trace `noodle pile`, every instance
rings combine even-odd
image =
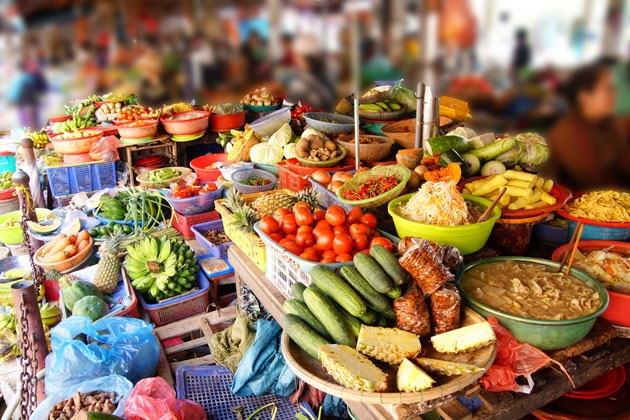
[[[401,204],[399,211],[402,216],[411,221],[433,225],[450,226],[464,225],[469,223],[469,213],[464,199],[457,190],[455,182],[425,182],[416,194],[412,196],[406,204]]]
[[[577,217],[589,219],[600,222],[630,222],[630,194],[621,192],[611,191],[599,191],[585,194],[575,200],[564,208],[571,215]]]

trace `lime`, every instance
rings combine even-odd
[[[123,228],[123,232],[126,234],[131,234],[133,230],[131,226],[127,225],[124,225]]]
[[[111,221],[107,224],[107,226],[108,228],[113,229],[116,224],[115,222]]]
[[[104,236],[108,234],[108,231],[107,226],[100,226],[98,229],[98,230],[100,234],[99,236]]]
[[[88,233],[89,233],[89,235],[93,237],[97,237],[99,236],[99,232],[98,229],[94,228],[92,229],[90,229]]]

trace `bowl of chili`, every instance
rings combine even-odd
[[[342,203],[363,208],[371,208],[378,207],[388,202],[397,197],[402,193],[409,179],[411,174],[410,170],[402,165],[387,165],[377,166],[369,170],[356,175],[342,186],[337,192],[337,197]]]
[[[276,183],[277,178],[272,174],[264,170],[247,168],[236,171],[232,175],[232,179],[234,183],[234,186],[240,193],[245,194],[256,193],[268,191],[273,189]]]

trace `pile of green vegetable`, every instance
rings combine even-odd
[[[162,168],[148,172],[147,177],[147,181],[158,182],[174,178],[180,176],[182,173],[182,171],[172,168]]]
[[[117,221],[131,222],[132,231],[136,233],[140,233],[156,227],[162,220],[166,220],[170,215],[170,204],[157,192],[135,188],[128,188],[119,192],[116,197],[111,197],[105,194],[101,197],[101,201],[95,212],[95,213],[104,218]],[[109,234],[109,232],[101,232],[99,229],[99,236]]]

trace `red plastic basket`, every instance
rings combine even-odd
[[[281,162],[277,165],[278,171],[278,184],[280,189],[289,189],[290,191],[297,192],[301,191],[301,190],[310,188],[313,185],[307,179],[303,178],[308,175],[300,175],[292,171],[288,166],[286,162]]]
[[[6,200],[11,199],[17,197],[15,186],[4,190],[0,190],[0,200]]]
[[[220,214],[216,211],[209,212],[190,216],[183,215],[175,211],[173,215],[172,222],[173,227],[180,232],[185,239],[193,239],[195,236],[191,229],[194,225],[212,221],[221,219]]]

